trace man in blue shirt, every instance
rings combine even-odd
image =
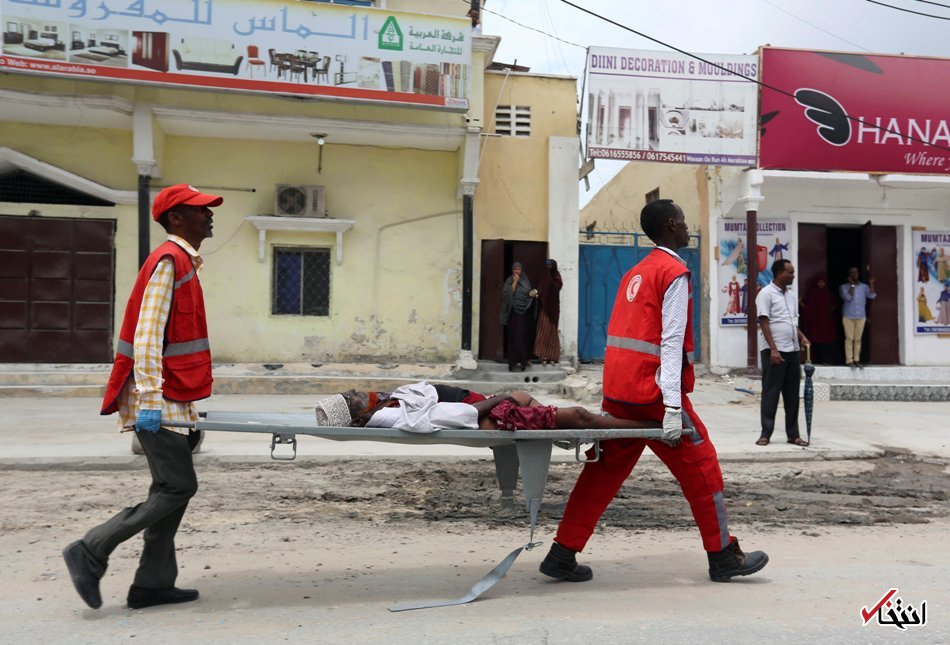
[[[839,287],[839,294],[843,301],[843,324],[845,336],[845,363],[852,368],[864,367],[860,364],[861,341],[866,321],[866,308],[867,300],[876,298],[874,277],[869,278],[870,286],[859,281],[860,274],[858,267],[850,267],[848,281]]]

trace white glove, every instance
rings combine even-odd
[[[666,407],[663,422],[663,431],[660,439],[665,442],[670,443],[678,443],[681,439],[683,427],[681,408]]]

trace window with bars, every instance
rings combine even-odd
[[[274,261],[272,297],[272,314],[279,315],[329,316],[330,266],[330,249],[275,248],[273,256]]]
[[[531,110],[530,106],[522,106],[500,105],[496,108],[495,115],[495,133],[504,136],[517,136],[528,137],[531,133]]]

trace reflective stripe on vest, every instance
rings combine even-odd
[[[190,280],[195,277],[196,273],[194,267],[190,272],[174,283],[174,288],[175,290],[179,289],[182,285]]]
[[[621,349],[625,349],[659,357],[660,355],[660,346],[646,341],[615,336],[608,336],[606,345],[610,347],[615,347]],[[685,353],[687,359],[690,364],[694,363],[695,354],[691,351]]]
[[[178,356],[205,351],[210,351],[210,344],[207,338],[178,343],[174,343],[167,345],[162,355],[164,358]],[[119,354],[134,360],[134,349],[132,344],[126,341],[120,339],[117,344],[116,351]]]

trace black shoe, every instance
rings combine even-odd
[[[732,577],[749,575],[760,571],[769,561],[768,555],[761,551],[745,553],[740,549],[738,540],[734,539],[730,545],[721,551],[714,553],[707,552],[709,564],[709,576],[712,581],[721,582],[728,582]]]
[[[140,609],[153,606],[189,602],[199,599],[199,592],[194,589],[180,589],[176,587],[168,589],[150,589],[134,586],[130,587],[127,599],[127,604],[130,609]]]
[[[854,364],[855,367],[861,369],[865,368],[864,367],[864,365],[859,362],[856,361]]]
[[[554,542],[549,552],[539,567],[539,571],[548,576],[562,580],[573,582],[580,582],[592,580],[592,569],[587,566],[577,564],[574,551]]]
[[[99,587],[99,582],[105,572],[105,567],[94,558],[82,541],[78,540],[65,547],[62,552],[64,559],[74,586],[82,599],[90,608],[97,609],[103,605]]]
[[[858,365],[856,362],[853,362],[849,364],[849,366],[850,368],[855,369],[859,366]]]

